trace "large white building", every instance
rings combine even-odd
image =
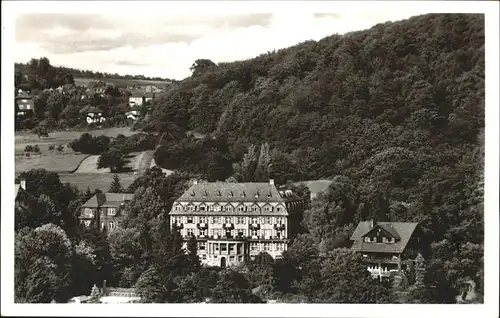
[[[279,258],[287,248],[288,241],[292,233],[289,226],[290,217],[304,209],[305,202],[289,191],[279,191],[272,180],[268,183],[195,182],[184,194],[175,201],[170,212],[170,218],[171,226],[177,228],[186,241],[193,235],[198,241],[198,254],[203,264],[222,267],[236,265],[254,257],[261,252],[266,252],[274,258]]]

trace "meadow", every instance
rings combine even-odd
[[[110,83],[114,85],[142,85],[140,86],[152,85],[165,86],[170,84],[170,82],[164,81],[150,80],[128,79],[115,79],[107,78],[101,80]],[[75,84],[77,86],[86,86],[91,82],[95,82],[100,80],[101,79],[89,78],[74,78]]]

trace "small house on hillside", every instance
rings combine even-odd
[[[149,93],[141,91],[133,91],[129,97],[129,106],[132,107],[137,106],[141,106],[145,103],[152,101],[155,97],[155,93]]]
[[[393,272],[397,273],[401,271],[401,264],[403,253],[409,248],[417,248],[418,239],[418,223],[408,222],[376,222],[373,220],[369,221],[360,222],[351,237],[353,244],[351,248],[352,250],[362,254],[365,261],[372,276],[381,278],[389,276]]]
[[[20,116],[24,116],[33,114],[34,112],[34,100],[32,96],[31,96],[27,93],[21,90],[19,90],[17,95],[15,98],[15,104],[17,108],[17,110],[16,115]]]
[[[83,116],[84,114],[87,124],[100,124],[105,123],[106,119],[103,115],[102,110],[94,106],[85,106],[80,112]]]
[[[110,86],[110,84],[103,81],[92,81],[87,85],[87,89],[86,92],[91,95],[92,95],[96,94],[102,96],[100,97],[104,97],[104,94],[108,86]]]
[[[125,206],[133,199],[134,194],[124,193],[97,193],[81,206],[80,220],[86,227],[95,226],[101,231],[105,228],[109,231],[112,231],[121,224],[122,221],[126,216]]]

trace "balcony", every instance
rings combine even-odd
[[[206,223],[198,223],[197,226],[197,228],[204,229],[208,228],[208,224]]]
[[[250,226],[250,228],[259,229],[260,229],[260,224],[255,223],[251,223]]]
[[[223,226],[224,229],[229,229],[227,230],[234,229],[234,224],[232,223],[224,223]]]
[[[280,231],[285,230],[285,225],[283,224],[275,224],[274,227],[275,230],[279,230]]]

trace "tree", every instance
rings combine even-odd
[[[381,282],[372,278],[366,267],[362,260],[362,256],[347,249],[337,249],[328,253],[327,257],[321,262],[321,270],[322,288],[318,290],[316,297],[320,302],[335,303],[339,302],[346,303],[389,303],[392,301],[391,286],[392,282],[385,280]]]
[[[208,59],[197,59],[192,65],[190,68],[193,77],[196,76],[200,75],[211,68],[212,67],[216,66],[216,64],[215,63]]]
[[[15,281],[16,289],[15,291],[16,299],[23,302],[50,302],[54,299],[59,302],[63,302],[69,298],[68,293],[71,281],[71,272],[72,244],[62,229],[54,224],[47,224],[35,229],[23,229],[16,235],[15,248]]]
[[[421,288],[425,287],[424,282],[426,271],[425,262],[423,256],[419,253],[416,258],[415,261],[415,284],[414,284],[416,288]]]
[[[109,187],[108,192],[113,193],[121,193],[125,191],[122,185],[121,186],[120,178],[118,174],[114,174],[113,179]]]
[[[200,260],[198,254],[198,244],[196,238],[193,236],[191,236],[187,243],[187,247],[188,255],[191,266],[194,271],[198,270],[201,266]]]
[[[211,302],[216,303],[256,303],[263,302],[258,297],[252,294],[249,283],[241,273],[229,269],[221,272],[216,285],[212,292]]]
[[[49,130],[47,126],[43,124],[38,124],[32,131],[32,132],[38,135],[39,139],[41,139],[41,137],[48,137],[49,135]]]
[[[114,172],[119,172],[124,169],[125,165],[127,162],[124,157],[124,156],[121,151],[115,150],[113,149],[103,153],[99,156],[97,168],[98,167],[99,169],[104,168],[110,168],[111,172],[116,173]]]

